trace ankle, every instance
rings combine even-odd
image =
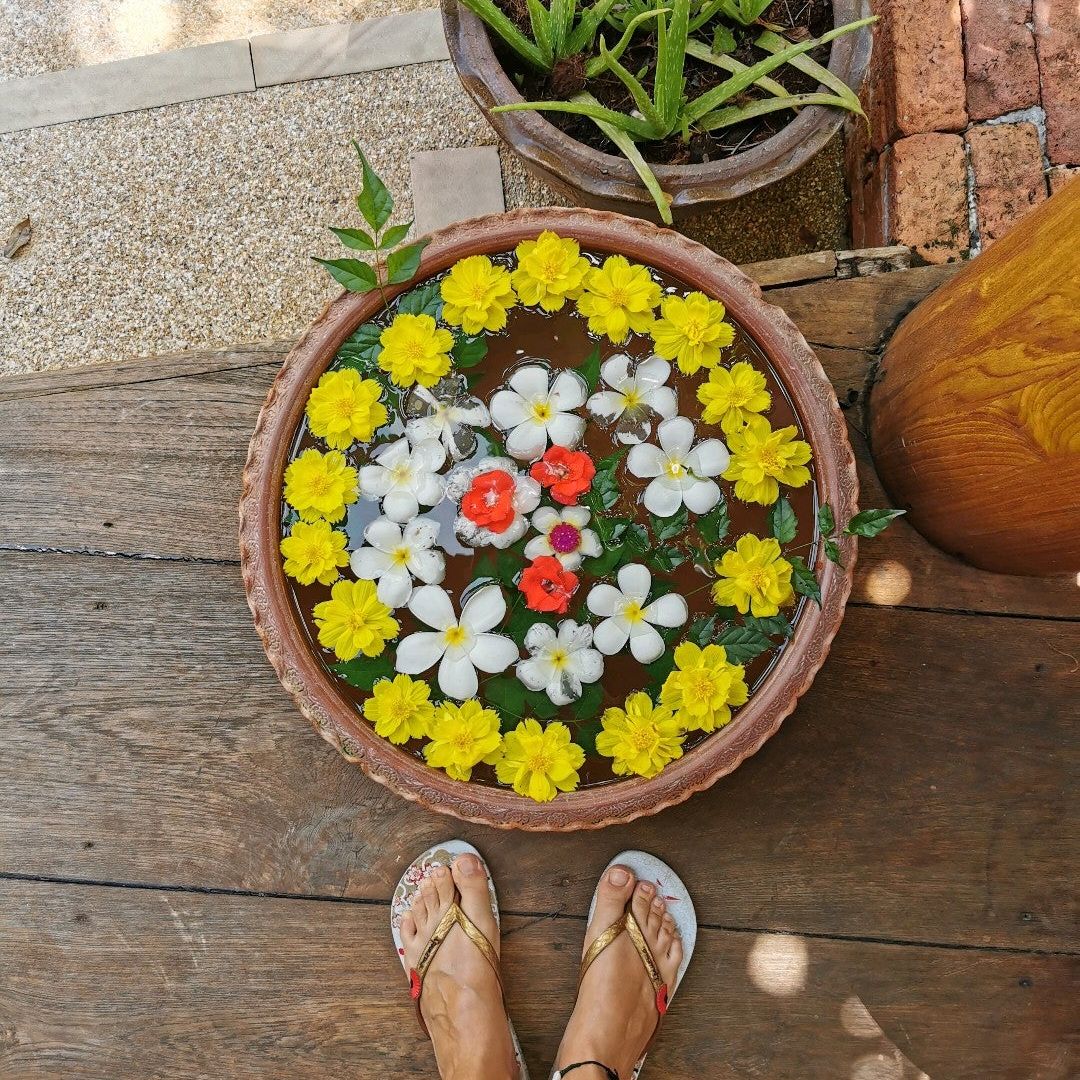
[[[581,1064],[578,1068],[575,1068],[566,1076],[566,1080],[611,1080],[612,1075],[615,1071],[613,1066],[608,1065],[606,1069],[595,1064]],[[577,1058],[571,1058],[559,1069],[564,1069],[568,1066],[580,1061],[597,1061],[602,1060],[591,1058],[587,1059]],[[607,1069],[611,1069],[610,1074]]]

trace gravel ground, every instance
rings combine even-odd
[[[494,143],[494,134],[462,90],[451,66],[443,62],[270,88],[251,93],[0,136],[0,241],[26,215],[33,224],[33,241],[13,260],[0,259],[0,374],[51,368],[132,356],[295,337],[338,289],[309,256],[333,257],[344,252],[324,226],[360,224],[352,200],[360,179],[348,141],[357,137],[397,198],[401,221],[412,214],[408,190],[410,158],[415,151]],[[686,231],[736,261],[751,261],[842,245],[844,200],[837,150],[834,146],[796,178],[686,226]],[[502,150],[507,207],[548,205],[561,200],[524,173],[515,156]]]
[[[0,79],[20,77],[264,33],[348,21],[437,6],[436,0],[0,0]]]

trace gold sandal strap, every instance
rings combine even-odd
[[[665,984],[664,980],[659,971],[652,953],[632,912],[628,910],[625,916],[625,922],[626,930],[645,967],[653,987],[654,992],[658,992]]]
[[[653,955],[631,910],[627,908],[623,915],[597,937],[587,950],[582,960],[579,972],[578,991],[589,968],[599,955],[618,938],[621,933],[626,932],[642,962],[653,988],[657,1010],[661,1018],[667,1013],[669,990],[660,972]]]
[[[437,952],[454,926],[458,925],[483,955],[493,969],[501,985],[501,978],[498,955],[490,942],[455,901],[446,911],[430,937],[416,964],[416,971],[422,981]]]
[[[603,931],[590,945],[582,959],[580,966],[578,984],[579,989],[584,976],[597,957],[623,933],[626,927],[626,918],[627,912]]]

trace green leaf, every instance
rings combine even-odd
[[[525,687],[516,677],[501,675],[482,683],[484,697],[500,714],[503,731],[512,729],[526,716]]]
[[[494,435],[486,431],[477,431],[477,436],[484,441],[487,447],[487,456],[496,457],[505,457],[506,453],[504,443]]]
[[[590,394],[596,390],[600,376],[600,353],[599,346],[596,346],[575,370],[585,381]]]
[[[607,471],[613,471],[628,453],[628,448],[621,448],[599,460],[596,464],[596,468],[598,472]]]
[[[364,230],[357,229],[335,228],[331,227],[330,231],[347,247],[361,251],[374,251],[376,246],[374,239]]]
[[[746,626],[759,631],[763,634],[771,637],[782,636],[786,638],[791,636],[793,629],[787,618],[781,614],[769,617],[757,617],[748,615],[745,619]]]
[[[644,666],[650,680],[658,684],[663,682],[671,672],[675,665],[673,649],[668,649],[663,655],[656,660]]]
[[[712,43],[712,51],[714,54],[721,55],[733,52],[737,47],[737,42],[731,29],[720,22],[716,28]]]
[[[602,471],[598,470],[593,479],[588,495],[594,513],[599,513],[611,510],[619,500],[621,492],[613,471]]]
[[[603,700],[604,693],[600,682],[583,685],[582,695],[572,706],[575,717],[579,720],[589,720],[595,718]]]
[[[363,184],[361,192],[357,197],[357,208],[370,227],[377,232],[385,225],[393,210],[393,198],[381,180],[372,169],[358,143],[354,141],[353,145],[362,165]]]
[[[391,227],[384,233],[379,242],[378,246],[380,250],[389,250],[395,247],[405,239],[413,223],[412,219],[404,224],[399,224]]]
[[[558,707],[553,704],[544,691],[530,691],[525,689],[525,699],[527,714],[526,718],[531,716],[541,720],[549,720],[558,715]]]
[[[835,530],[835,521],[832,509],[829,504],[824,504],[818,509],[817,519],[819,531],[826,536],[831,536]]]
[[[363,373],[373,371],[377,365],[377,359],[382,347],[379,339],[383,329],[374,323],[364,323],[341,345],[336,360],[340,366],[353,368]]]
[[[821,602],[820,586],[812,569],[808,567],[801,556],[789,556],[788,561],[792,566],[792,574],[791,583],[796,593],[811,598],[820,606]]]
[[[686,555],[674,549],[663,547],[653,549],[645,554],[646,561],[655,569],[661,572],[671,572],[686,561]]]
[[[330,670],[350,685],[363,690],[370,690],[376,681],[381,678],[388,678],[394,675],[394,663],[386,654],[374,657],[359,656],[351,660],[329,664]]]
[[[398,284],[410,280],[416,273],[419,266],[423,250],[429,241],[425,239],[399,249],[387,256],[386,264],[389,284]]]
[[[574,734],[574,741],[584,750],[587,757],[596,755],[596,739],[602,728],[601,720],[598,718],[589,722],[581,723]]]
[[[588,574],[600,578],[610,575],[623,562],[624,554],[620,547],[609,547],[599,556],[584,560],[583,568]]]
[[[745,664],[773,647],[771,640],[760,631],[749,626],[729,626],[716,637],[715,643],[725,647],[729,661],[739,664]]]
[[[686,529],[688,514],[687,508],[683,505],[673,516],[666,518],[660,518],[650,512],[649,521],[653,534],[658,542],[662,543],[680,536]]]
[[[627,526],[625,533],[622,538],[622,545],[632,554],[642,555],[651,549],[651,543],[648,532],[643,524],[635,522]]]
[[[851,518],[844,530],[845,534],[868,538],[874,538],[886,529],[893,520],[907,512],[897,509],[869,509],[860,512]]]
[[[841,555],[840,549],[837,543],[831,539],[824,539],[824,548],[826,556],[829,560],[838,565],[842,566]]]
[[[697,521],[697,530],[706,544],[716,544],[722,541],[727,535],[730,528],[730,522],[727,502],[722,500],[716,507]]]
[[[689,641],[703,648],[712,641],[715,632],[717,617],[713,616],[702,616],[692,622],[685,635]]]
[[[439,282],[428,282],[409,291],[398,299],[396,309],[398,313],[418,315],[426,314],[437,320],[441,313],[442,301]]]
[[[374,268],[362,261],[354,259],[327,260],[319,258],[313,260],[324,266],[336,281],[350,291],[358,293],[366,293],[378,287],[378,282]]]
[[[488,343],[484,336],[469,337],[464,335],[455,334],[455,343],[451,351],[454,362],[458,369],[466,369],[474,367],[482,361],[488,352]]]
[[[718,629],[723,624],[734,622],[741,617],[738,609],[733,606],[721,606],[716,609],[715,616]]]
[[[789,502],[782,496],[770,509],[768,516],[768,525],[772,536],[781,544],[789,543],[795,538],[798,528],[797,518]]]

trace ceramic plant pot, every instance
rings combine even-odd
[[[349,336],[382,309],[380,295],[344,293],[330,303],[288,356],[270,390],[251,441],[240,507],[240,541],[243,578],[255,625],[279,679],[320,734],[373,779],[432,810],[502,828],[559,831],[596,828],[654,813],[706,788],[758,750],[788,716],[822,664],[841,621],[850,589],[856,542],[850,536],[841,540],[842,567],[825,560],[812,523],[816,506],[828,503],[841,523],[857,511],[856,467],[835,395],[815,355],[786,314],[764,300],[758,286],[730,263],[689,239],[639,220],[593,210],[522,210],[463,222],[433,234],[413,283],[388,289],[389,299],[473,254],[500,255],[547,229],[579,241],[582,251],[601,258],[615,252],[648,266],[664,278],[723,302],[729,319],[774,372],[774,392],[813,448],[813,478],[801,491],[799,514],[808,564],[817,571],[822,599],[820,607],[806,599],[793,616],[794,631],[729,724],[706,736],[653,778],[629,777],[561,793],[551,802],[537,803],[495,783],[460,782],[427,765],[421,756],[379,737],[360,712],[357,702],[328,669],[325,653],[314,643],[283,571],[279,546],[283,532],[283,473],[303,423],[308,395]],[[617,667],[607,667],[604,694],[627,693]],[[512,323],[501,348],[516,345]],[[500,361],[499,370],[480,377],[502,379],[506,364]],[[683,538],[692,547],[700,537],[691,530]]]
[[[628,161],[620,155],[605,153],[577,141],[550,122],[542,112],[526,111],[493,114],[490,108],[524,100],[495,53],[485,23],[456,0],[441,0],[444,28],[451,59],[463,85],[500,137],[516,152],[533,175],[576,204],[658,220],[656,205]],[[675,166],[658,164],[653,169],[662,189],[672,197],[672,213],[678,219],[717,208],[722,203],[768,186],[790,175],[814,157],[842,127],[849,113],[839,108],[815,105],[804,108],[782,130],[748,150],[716,162]],[[833,40],[828,69],[858,92],[869,66],[872,32],[866,27]],[[868,0],[834,0],[834,26],[839,26],[871,15]]]

